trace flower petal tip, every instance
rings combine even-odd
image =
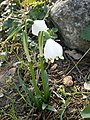
[[[60,59],[64,60],[64,57],[62,56],[60,56]]]

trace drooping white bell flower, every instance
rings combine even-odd
[[[37,34],[41,31],[47,31],[48,29],[46,25],[44,20],[35,20],[33,25],[32,26],[32,34],[36,35],[37,36],[39,35]]]
[[[48,39],[46,42],[44,49],[44,56],[46,60],[47,63],[49,59],[50,61],[51,59],[52,64],[54,61],[54,59],[58,60],[58,58],[63,59],[64,59],[63,54],[63,49],[61,45],[56,42],[52,39]]]

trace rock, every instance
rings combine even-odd
[[[76,60],[79,60],[82,56],[79,52],[78,54],[76,50],[65,50],[66,55],[67,54],[71,57]]]
[[[64,40],[65,45],[72,49],[75,49],[80,50],[84,52],[89,48],[90,48],[90,41],[87,41],[80,38],[80,33],[88,24],[89,26],[90,20],[90,0],[57,0],[53,7],[51,9],[50,13],[51,19],[53,22],[59,29],[62,35],[63,39],[64,38],[63,42]]]

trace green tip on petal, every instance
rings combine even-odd
[[[64,59],[64,57],[62,56],[60,56],[60,59]]]
[[[59,59],[57,55],[56,58],[57,61]]]

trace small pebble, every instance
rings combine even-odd
[[[64,85],[69,87],[73,86],[73,83],[72,76],[65,76],[67,77],[63,78],[63,83]]]

